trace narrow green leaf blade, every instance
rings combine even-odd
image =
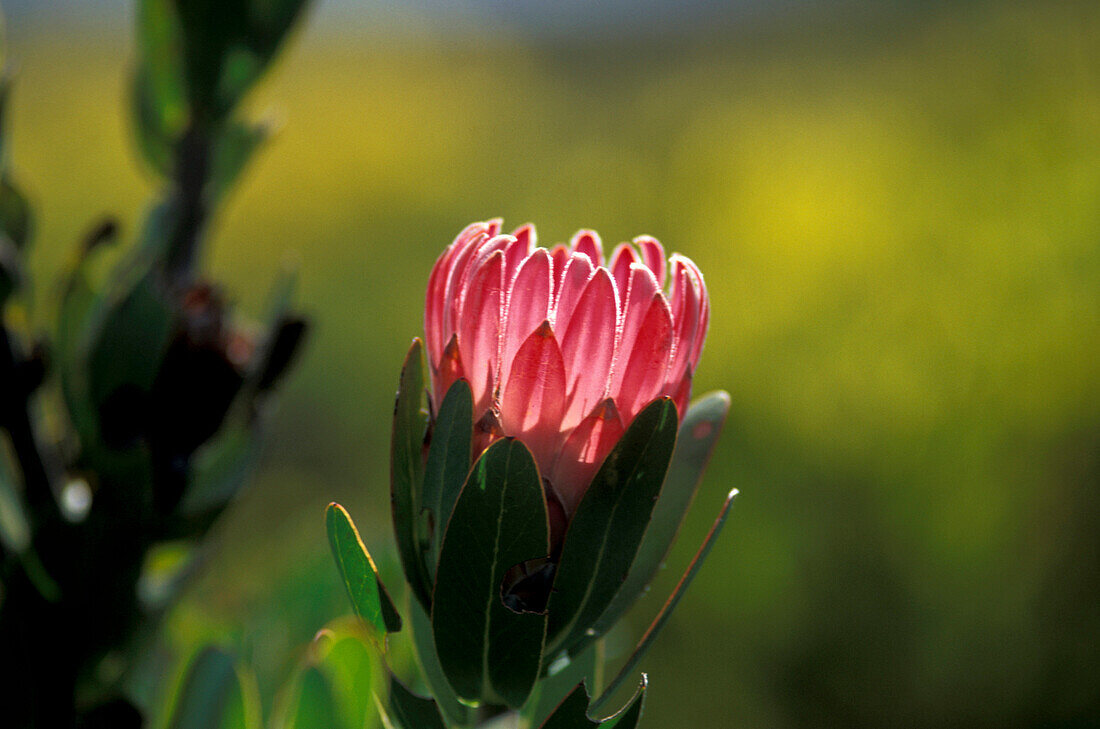
[[[396,720],[402,729],[446,729],[444,722],[435,701],[430,698],[421,697],[415,694],[406,687],[395,677],[391,675],[390,686],[389,703],[391,714],[390,718]]]
[[[550,619],[549,633],[554,651],[573,646],[602,615],[628,574],[658,498],[676,439],[677,419],[675,406],[668,397],[652,403],[639,413],[602,465],[582,499],[568,529],[548,607]]]
[[[406,578],[414,594],[426,610],[430,610],[430,582],[422,557],[418,521],[421,508],[423,477],[422,451],[428,416],[421,407],[424,385],[421,341],[414,339],[404,362],[395,404],[391,445],[391,507],[397,545]]]
[[[424,476],[424,507],[431,512],[433,525],[428,562],[429,575],[434,575],[447,523],[470,468],[472,432],[473,404],[471,388],[465,380],[458,380],[446,393],[435,421]]]
[[[446,678],[440,665],[432,633],[432,628],[429,617],[417,600],[410,597],[407,603],[410,631],[420,667],[422,677],[430,689],[442,714],[451,725],[464,726],[472,723],[472,710],[460,702]]]
[[[206,648],[192,662],[177,695],[169,724],[169,729],[252,729],[257,723],[257,710],[252,696],[242,683],[233,658],[228,654],[216,648]]]
[[[552,664],[546,675],[536,685],[531,697],[522,712],[528,726],[536,727],[542,724],[581,681],[595,692],[599,692],[602,682],[603,664],[604,658],[602,640],[591,644],[577,656],[570,659],[563,668]]]
[[[395,632],[401,628],[399,616],[378,576],[376,568],[349,514],[340,504],[332,503],[326,508],[326,526],[330,545],[344,584],[356,613],[380,640],[388,632]]]
[[[532,455],[520,441],[508,438],[496,441],[479,457],[457,500],[443,541],[433,598],[432,627],[441,666],[458,696],[471,701],[495,700],[516,708],[523,704],[539,674],[547,620],[545,613],[516,613],[502,602],[501,585],[509,569],[525,561],[546,557],[549,552],[549,526],[541,480]]]
[[[702,479],[703,472],[710,459],[728,413],[730,404],[729,394],[723,391],[716,391],[703,396],[690,407],[680,425],[675,447],[661,491],[650,522],[626,580],[594,627],[597,636],[606,634],[638,599],[653,580],[669,552],[685,516],[691,505]]]
[[[597,708],[606,702],[631,673],[651,647],[658,634],[667,622],[698,572],[713,546],[728,516],[730,509],[739,491],[735,489],[730,491],[716,519],[695,556],[671,595],[641,639],[632,654],[601,696],[594,702],[593,707]]]
[[[565,699],[556,707],[551,715],[540,725],[540,729],[593,729],[600,724],[587,718],[588,696],[583,683],[578,683]]]
[[[635,729],[640,721],[644,708],[645,697],[648,681],[646,674],[642,674],[641,683],[629,703],[617,713],[601,722],[599,726],[603,729]],[[596,707],[594,703],[590,709],[594,711]]]

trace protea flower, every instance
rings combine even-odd
[[[569,243],[549,250],[536,246],[535,226],[525,225],[509,235],[500,234],[500,219],[470,224],[440,256],[431,273],[426,296],[425,327],[433,407],[437,409],[449,387],[461,377],[470,383],[474,400],[475,452],[504,435],[517,437],[530,449],[550,490],[551,520],[571,517],[599,465],[645,405],[662,396],[671,397],[683,418],[708,324],[709,305],[703,277],[693,262],[677,253],[667,260],[658,240],[644,236],[616,246],[606,264],[600,238],[594,231],[580,230]]]

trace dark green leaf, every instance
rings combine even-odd
[[[332,502],[326,509],[326,525],[330,545],[344,584],[356,613],[367,625],[379,640],[388,632],[400,630],[400,619],[378,576],[376,568],[350,516],[343,507]]]
[[[588,707],[588,696],[583,683],[578,683],[565,699],[556,707],[551,715],[540,725],[540,729],[592,729],[599,726],[599,723],[588,719],[586,714]]]
[[[641,684],[628,704],[614,715],[602,721],[594,721],[587,716],[590,710],[588,695],[584,684],[578,684],[573,690],[560,704],[546,721],[540,725],[540,729],[593,729],[597,727],[604,729],[635,729],[641,717],[644,704],[644,696],[648,680],[643,673]]]
[[[640,721],[644,709],[645,695],[647,684],[647,676],[642,673],[641,682],[633,697],[627,705],[613,716],[606,719],[600,723],[601,729],[635,729]]]
[[[389,700],[391,719],[395,719],[401,729],[445,729],[445,725],[435,701],[430,698],[423,698],[413,693],[391,674]]]
[[[548,668],[547,675],[538,682],[527,704],[522,710],[528,726],[539,726],[553,713],[555,709],[578,684],[583,682],[595,692],[599,691],[602,683],[603,663],[603,641],[598,641],[588,645],[586,649],[573,659],[568,659],[563,655]],[[564,666],[556,665],[559,661],[566,661]]]
[[[258,712],[254,695],[242,682],[232,657],[226,653],[215,648],[207,648],[193,660],[177,695],[169,724],[169,729],[250,729],[258,725]]]
[[[703,396],[689,408],[680,427],[669,468],[650,522],[626,580],[594,627],[597,635],[602,635],[612,628],[642,594],[654,578],[669,552],[679,529],[697,491],[729,410],[730,400],[728,392],[718,391]]]
[[[427,559],[429,575],[434,574],[447,522],[470,469],[473,407],[471,390],[466,380],[458,380],[447,392],[441,405],[434,424],[424,477],[423,498],[423,507],[431,512],[433,524],[431,546]]]
[[[403,366],[395,405],[391,443],[391,507],[397,545],[407,582],[426,610],[430,610],[430,579],[423,561],[421,548],[422,542],[418,518],[421,511],[423,476],[423,446],[428,417],[421,405],[424,389],[423,368],[420,339],[414,339]]]
[[[550,618],[549,632],[554,650],[571,648],[601,616],[626,578],[643,537],[659,494],[676,439],[677,422],[675,405],[666,397],[649,405],[638,415],[606,459],[584,495],[569,526],[548,607]]]
[[[520,441],[509,438],[496,441],[480,456],[456,501],[443,541],[432,604],[432,627],[441,666],[457,695],[471,701],[493,701],[515,707],[522,706],[539,674],[546,627],[546,613],[515,613],[502,602],[502,584],[508,570],[529,560],[545,557],[549,554],[549,524],[540,476],[531,454]]]
[[[671,595],[643,636],[636,648],[603,694],[592,706],[596,708],[605,703],[630,675],[651,646],[677,606],[704,562],[725,522],[734,499],[738,493],[735,489],[730,491],[714,523],[692,561]]]
[[[460,702],[443,673],[436,650],[429,617],[416,599],[411,598],[407,601],[410,631],[423,678],[430,689],[440,711],[451,725],[465,726],[472,722],[472,710]]]

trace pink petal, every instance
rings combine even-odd
[[[500,403],[500,420],[506,434],[518,437],[528,446],[540,467],[545,473],[559,442],[559,430],[565,403],[565,374],[561,351],[548,320],[524,341],[510,365],[510,370],[504,386]]]
[[[646,405],[658,396],[664,383],[672,345],[672,321],[670,307],[662,294],[658,293],[653,296],[633,347],[629,353],[621,351],[619,361],[626,361],[617,393],[612,392],[625,424],[629,425],[635,415]]]
[[[511,362],[522,343],[548,318],[551,298],[552,277],[550,256],[545,249],[538,248],[521,265],[512,282],[507,296],[502,359],[504,363]]]
[[[663,247],[658,240],[650,236],[640,236],[635,238],[633,242],[641,252],[641,257],[645,264],[654,274],[660,287],[664,287],[666,280],[666,259]]]
[[[594,268],[586,254],[573,253],[566,265],[561,286],[556,299],[552,320],[555,327],[558,331],[564,331],[586,285],[593,274]]]
[[[671,385],[678,383],[685,370],[692,367],[690,357],[693,350],[701,314],[700,292],[697,286],[693,283],[690,270],[678,260],[674,260],[672,271],[673,278],[670,288],[671,306],[674,325],[674,349],[667,377]]]
[[[586,286],[562,336],[562,351],[570,400],[563,422],[563,428],[571,427],[582,419],[607,393],[610,373],[614,355],[618,309],[617,292],[607,270],[601,267],[597,269]]]
[[[425,338],[429,364],[433,372],[437,370],[443,353],[443,337],[446,282],[456,245],[452,244],[440,255],[432,269],[427,287],[424,318]]]
[[[576,252],[585,254],[595,266],[603,265],[602,243],[598,234],[592,230],[582,229],[575,234],[571,240],[570,245],[571,249]]]
[[[564,273],[570,254],[568,247],[563,244],[559,244],[552,250],[551,255],[553,262],[553,296],[556,299]]]
[[[523,237],[517,237],[505,246],[505,279],[506,285],[510,284],[522,263],[530,254],[532,249],[531,242],[531,233],[528,229],[529,225],[520,229],[517,233],[523,233]]]
[[[533,247],[537,245],[537,234],[533,223],[527,223],[513,231],[512,235],[518,240],[523,240],[528,247]]]
[[[644,319],[648,312],[654,295],[659,293],[659,288],[653,273],[644,265],[637,263],[631,265],[628,284],[625,292],[617,350],[619,354],[619,360],[616,365],[617,373],[616,383],[620,382],[629,356],[633,348]],[[618,390],[617,384],[612,384],[612,390]]]
[[[690,367],[683,375],[678,383],[669,383],[675,387],[665,392],[672,398],[677,410],[679,422],[682,422],[687,411],[691,394],[692,384],[692,372]]]
[[[551,486],[561,502],[567,515],[572,515],[604,459],[621,437],[624,431],[623,423],[613,401],[608,398],[597,405],[594,409],[571,433],[560,450],[549,476]]]
[[[437,374],[433,376],[433,386],[434,396],[433,403],[435,412],[437,412],[447,392],[454,383],[465,376],[464,373],[456,334],[452,336],[444,350],[439,365]]]
[[[491,238],[499,234],[503,223],[503,219],[499,217],[493,218],[485,222],[486,230],[487,233]]]
[[[620,243],[614,251],[608,267],[620,291],[623,292],[627,291],[629,280],[631,264],[640,263],[637,255],[629,243]]]
[[[498,353],[503,304],[503,272],[504,254],[498,249],[471,276],[461,308],[458,331],[458,342],[463,354],[464,368],[469,378],[476,412],[487,409],[492,398],[499,371]]]
[[[444,294],[441,340],[446,341],[457,331],[459,302],[463,294],[462,285],[466,270],[469,266],[478,248],[485,242],[489,240],[489,236],[484,232],[464,238],[460,246],[456,248],[448,275]]]
[[[686,257],[674,254],[673,259],[681,263],[689,273],[689,279],[696,291],[700,302],[698,322],[690,356],[691,367],[693,371],[696,369],[709,325],[709,318],[710,308],[709,301],[704,280],[701,272],[693,261]]]

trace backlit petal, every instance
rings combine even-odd
[[[622,436],[625,428],[613,401],[607,398],[597,405],[594,409],[570,434],[561,448],[549,473],[550,483],[566,511],[567,516],[571,517],[603,460]]]
[[[491,400],[498,373],[498,353],[503,304],[503,271],[504,253],[498,250],[490,255],[482,265],[471,276],[461,308],[458,331],[458,342],[463,355],[463,366],[470,382],[476,413],[487,409]]]
[[[664,249],[660,242],[650,236],[639,236],[632,241],[641,253],[642,261],[654,274],[660,287],[664,287],[666,280],[666,259]]]
[[[552,320],[554,326],[557,331],[563,331],[568,325],[569,319],[586,286],[594,271],[593,267],[587,255],[574,253],[566,265],[562,283],[556,299]]]
[[[513,358],[521,345],[540,324],[548,318],[552,285],[551,260],[547,251],[540,248],[530,255],[521,265],[509,289],[506,306],[502,361],[506,366]]]
[[[617,393],[612,392],[625,424],[629,425],[635,415],[647,404],[657,397],[664,384],[672,345],[672,321],[670,307],[662,294],[658,293],[653,296],[633,347],[629,354],[622,352],[619,360],[626,363]]]
[[[614,351],[616,322],[618,314],[617,291],[605,268],[599,268],[588,282],[562,337],[562,350],[566,373],[567,389],[570,398],[562,428],[567,429],[572,427],[606,396]]]
[[[582,229],[575,234],[571,240],[570,245],[571,249],[575,252],[584,253],[596,267],[603,264],[602,242],[598,234],[592,230]]]
[[[500,405],[501,424],[507,435],[519,437],[530,449],[541,469],[545,472],[559,443],[559,429],[565,405],[565,374],[561,351],[549,322],[545,322],[524,341],[510,365],[510,371],[503,387]]]

